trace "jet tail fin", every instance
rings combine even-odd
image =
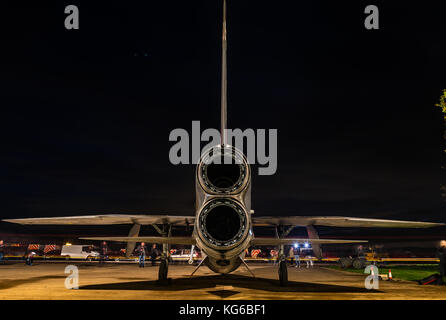
[[[227,41],[226,18],[226,0],[223,0],[223,16],[222,39],[222,58],[221,81],[221,139],[221,145],[227,145],[227,137],[226,133],[227,125]]]

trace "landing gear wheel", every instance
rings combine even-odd
[[[353,261],[352,259],[347,257],[342,257],[344,258],[339,259],[339,261],[338,261],[340,265],[343,269],[352,267]]]
[[[279,278],[280,286],[286,286],[288,282],[288,276],[286,262],[285,260],[279,262]]]
[[[164,283],[167,281],[168,269],[168,263],[167,259],[162,259],[159,268],[158,277],[158,281]]]
[[[357,258],[353,260],[353,267],[356,269],[363,269],[365,266],[365,260]]]

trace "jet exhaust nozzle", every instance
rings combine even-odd
[[[246,237],[248,230],[248,220],[246,212],[242,206],[236,201],[230,198],[215,198],[205,205],[199,216],[199,232],[203,240],[209,245],[217,249],[230,249],[237,245]]]
[[[249,165],[245,156],[235,148],[231,146],[223,146],[219,145],[210,149],[206,152],[203,155],[197,169],[198,179],[202,188],[209,194],[234,194],[238,193],[248,185],[250,177]]]

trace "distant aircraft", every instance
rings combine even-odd
[[[172,244],[198,246],[203,254],[203,258],[192,274],[193,275],[203,263],[216,273],[225,274],[234,271],[242,264],[253,274],[244,260],[245,250],[252,246],[279,246],[279,279],[281,285],[286,285],[288,278],[283,245],[293,245],[300,242],[310,242],[315,255],[320,259],[322,254],[320,244],[354,243],[367,242],[363,240],[349,240],[319,239],[315,226],[352,227],[419,228],[425,228],[445,225],[438,223],[331,216],[256,217],[252,217],[251,202],[251,168],[244,154],[232,146],[227,144],[225,131],[227,116],[227,79],[226,52],[227,48],[226,25],[226,0],[223,3],[221,122],[221,143],[205,152],[202,156],[196,170],[196,209],[195,216],[141,215],[100,215],[42,218],[8,219],[2,220],[7,222],[31,225],[102,225],[133,224],[128,237],[89,237],[80,239],[127,242],[126,253],[129,257],[137,242],[156,243],[163,243],[163,252],[159,269],[159,281],[167,280],[168,266],[168,247]],[[275,226],[276,238],[254,237],[253,226]],[[171,230],[174,225],[193,226],[192,237],[171,237]],[[305,226],[310,239],[285,238],[295,226]],[[157,237],[140,237],[139,233],[141,225],[152,225],[163,236]],[[230,164],[223,159],[230,157]],[[218,158],[220,164],[215,163]]]

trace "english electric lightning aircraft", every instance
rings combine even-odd
[[[197,246],[203,252],[203,258],[193,273],[204,263],[214,272],[224,274],[234,271],[242,264],[251,272],[244,260],[245,250],[250,247],[267,245],[279,247],[279,277],[281,285],[286,285],[288,276],[283,249],[284,245],[291,245],[301,242],[311,242],[314,254],[320,259],[322,255],[320,244],[358,243],[367,241],[355,240],[320,239],[314,226],[353,227],[421,228],[440,226],[445,224],[438,223],[374,219],[332,216],[256,217],[252,217],[251,202],[251,169],[246,157],[241,151],[227,144],[226,128],[227,118],[227,71],[226,58],[227,46],[226,23],[226,0],[223,1],[222,62],[221,97],[221,143],[203,153],[197,166],[195,178],[196,184],[196,203],[195,216],[141,215],[99,215],[43,218],[8,219],[2,220],[7,222],[30,225],[100,225],[133,224],[128,237],[90,237],[81,239],[127,242],[127,257],[132,253],[137,242],[159,243],[164,245],[159,270],[159,280],[163,281],[167,279],[169,246],[173,244]],[[253,226],[275,226],[276,238],[254,237]],[[193,234],[189,237],[171,237],[171,226],[188,226],[193,224]],[[285,238],[296,225],[306,227],[310,239]],[[141,225],[152,225],[163,236],[155,237],[140,237],[139,233]]]

